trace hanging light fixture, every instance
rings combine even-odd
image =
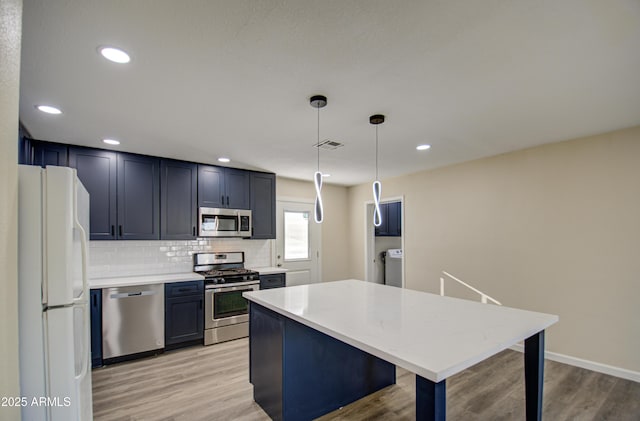
[[[385,121],[385,116],[378,114],[370,116],[369,120],[371,124],[375,125],[376,129],[376,140],[375,153],[376,159],[375,163],[376,173],[375,180],[372,186],[374,202],[374,215],[373,220],[374,226],[379,227],[382,223],[382,219],[380,205],[381,187],[381,183],[378,176],[378,126]]]
[[[317,170],[314,175],[314,180],[316,195],[314,210],[314,218],[316,223],[323,223],[323,207],[321,193],[323,176],[320,170],[320,109],[327,105],[327,97],[320,95],[315,95],[310,98],[310,105],[317,109],[317,141],[316,145],[317,151]]]

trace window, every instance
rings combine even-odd
[[[284,210],[284,260],[302,260],[309,259],[309,211],[288,211]]]

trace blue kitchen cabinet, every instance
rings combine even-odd
[[[381,211],[382,222],[380,226],[375,228],[375,236],[401,236],[401,202],[392,202],[390,203],[384,203],[380,205]]]
[[[273,274],[267,274],[259,276],[260,280],[260,290],[266,289],[279,288],[286,286],[286,273],[275,273]]]
[[[117,220],[118,224],[117,235],[118,239],[145,240],[160,240],[160,159],[152,157],[125,153],[117,153]]]
[[[31,144],[32,140],[26,129],[21,123],[19,123],[18,138],[18,164],[23,165],[32,165],[31,149]]]
[[[68,149],[67,145],[49,142],[34,140],[32,139],[29,141],[31,150],[30,163],[33,165],[44,167],[49,166],[67,166],[68,158]]]
[[[192,281],[169,283],[165,284],[165,349],[170,349],[202,343],[204,336],[204,281],[200,280]]]
[[[198,205],[201,207],[218,208],[225,207],[226,202],[224,180],[224,168],[214,166],[202,165],[198,165]]]
[[[197,238],[197,175],[198,165],[193,163],[166,159],[162,159],[160,163],[161,181],[161,210],[160,215],[161,219],[160,238],[164,240],[189,240]]]
[[[116,181],[117,175],[117,153],[109,151],[89,148],[75,147],[69,147],[69,166],[76,169],[79,178],[90,195],[90,240],[112,240],[117,239],[116,227],[117,223],[117,185]]]
[[[98,367],[102,366],[102,306],[101,289],[90,289],[90,314],[91,336],[91,355],[92,367]]]
[[[242,209],[250,209],[250,179],[248,171],[207,165],[198,165],[198,203],[199,207],[219,208]]]
[[[274,173],[250,172],[250,202],[252,213],[252,239],[276,239],[276,178]]]
[[[90,240],[123,240],[127,239],[138,240],[158,240],[160,236],[160,166],[158,158],[89,148],[69,147],[69,166],[76,169],[80,180],[90,194]]]

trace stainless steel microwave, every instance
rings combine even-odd
[[[251,210],[228,209],[222,208],[213,208],[199,207],[199,237],[244,237],[246,238],[251,236],[252,218],[252,214]]]

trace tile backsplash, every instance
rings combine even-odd
[[[246,240],[230,238],[228,239],[202,239],[186,241],[90,241],[88,274],[90,279],[110,277],[163,274],[191,272],[193,268],[193,254],[201,252],[220,252],[245,251],[245,266],[249,268],[265,267],[271,265],[271,251],[273,240]]]

